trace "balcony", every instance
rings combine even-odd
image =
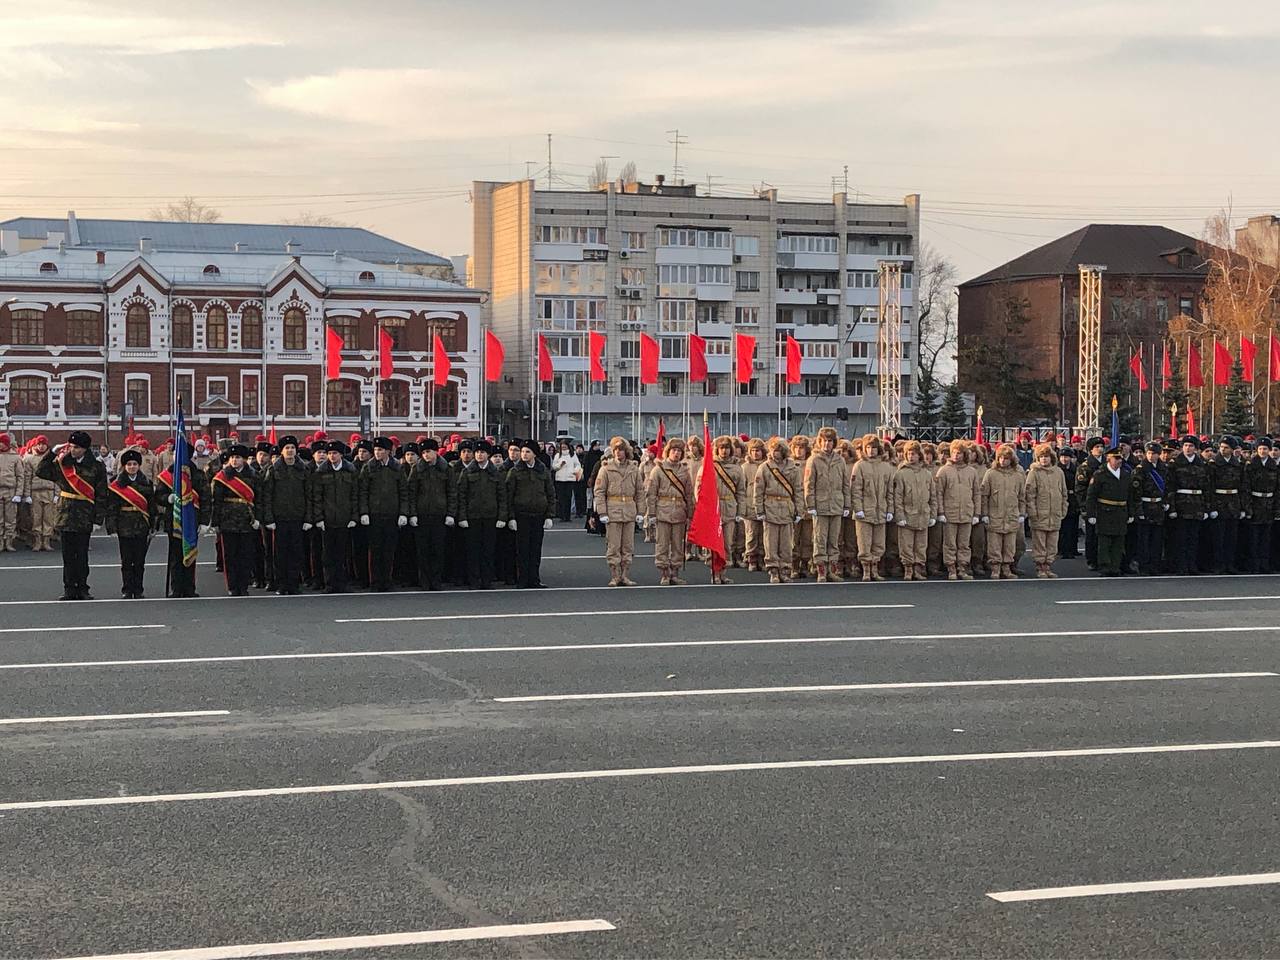
[[[699,283],[696,287],[695,293],[697,301],[726,302],[732,301],[734,293],[732,285],[728,284]]]
[[[775,297],[777,305],[839,305],[841,298],[841,292],[839,288],[823,287],[821,288],[779,288],[775,290]]]
[[[799,341],[828,340],[833,342],[840,340],[840,333],[838,324],[805,323],[796,325],[791,334]]]

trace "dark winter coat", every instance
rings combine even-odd
[[[348,523],[358,519],[359,511],[357,470],[352,463],[344,460],[336,471],[327,463],[317,466],[311,479],[309,523],[323,522],[328,527],[345,528]]]
[[[309,506],[311,472],[301,459],[296,458],[291,466],[282,458],[260,472],[262,502],[260,514],[263,523],[290,522],[302,522],[307,518]]]
[[[60,532],[84,533],[91,532],[94,526],[104,523],[107,507],[107,481],[105,468],[92,452],[87,452],[78,463],[69,454],[65,454],[59,463],[51,449],[44,456],[37,467],[36,476],[54,483],[58,490],[55,529]],[[94,501],[78,499],[79,495],[70,486],[63,474],[63,465],[73,465],[76,473],[94,489]]]
[[[474,461],[461,472],[458,483],[458,508],[457,519],[471,522],[508,520],[507,490],[496,468],[488,462],[483,468]]]
[[[1105,466],[1092,474],[1086,494],[1086,517],[1097,517],[1096,532],[1103,536],[1125,536],[1129,519],[1136,515],[1135,503],[1136,497],[1131,480],[1133,474],[1122,471],[1117,479]]]
[[[109,534],[118,534],[124,538],[145,537],[151,532],[154,494],[154,486],[141,471],[133,478],[122,472],[113,483],[119,486],[134,487],[145,499],[147,506],[141,513],[122,497],[109,489],[107,497],[107,508],[105,520],[106,530]]]
[[[408,489],[404,472],[394,461],[388,460],[385,465],[375,458],[367,462],[360,471],[358,484],[359,514],[386,519],[409,515],[409,500]]]
[[[1163,464],[1152,464],[1144,462],[1135,468],[1131,475],[1131,481],[1137,501],[1136,505],[1137,519],[1141,522],[1162,525],[1166,514],[1168,483]]]
[[[409,516],[426,517],[457,516],[457,490],[455,474],[443,459],[437,458],[433,464],[429,464],[423,459],[414,464],[408,475]]]
[[[1238,519],[1245,509],[1244,502],[1248,496],[1244,488],[1244,470],[1242,462],[1235,457],[1223,458],[1219,456],[1208,463],[1211,490],[1208,494],[1210,511],[1218,511],[1220,518]]]
[[[1169,489],[1168,494],[1171,505],[1171,515],[1176,514],[1178,519],[1197,520],[1204,518],[1210,509],[1209,500],[1212,490],[1208,465],[1198,454],[1189,461],[1180,453],[1170,460],[1166,474]]]
[[[1274,459],[1264,461],[1256,456],[1244,466],[1243,477],[1247,518],[1251,523],[1264,524],[1272,522],[1280,508],[1280,462]]]
[[[522,461],[513,466],[507,473],[506,484],[510,516],[536,516],[542,519],[554,519],[556,512],[556,494],[550,472],[537,460],[530,466]]]
[[[214,475],[211,485],[212,501],[211,523],[220,531],[227,533],[251,533],[260,508],[259,483],[253,471],[247,466],[238,472],[229,465]],[[254,493],[253,503],[241,502],[243,498],[223,481],[237,478],[245,483]]]

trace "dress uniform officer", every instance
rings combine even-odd
[[[256,514],[259,509],[258,479],[247,463],[250,452],[246,446],[236,443],[228,447],[226,465],[214,474],[211,483],[211,524],[222,542],[225,579],[230,596],[246,596],[254,575],[255,553],[261,522]]]
[[[489,462],[490,444],[482,439],[475,444],[473,459],[461,470],[458,480],[458,526],[464,531],[467,565],[467,582],[472,589],[490,589],[495,575],[494,555],[497,530],[505,528],[508,517],[507,490],[496,468]]]
[[[1104,576],[1113,577],[1122,575],[1122,564],[1127,526],[1135,521],[1136,491],[1130,476],[1123,469],[1123,456],[1119,446],[1107,449],[1105,466],[1093,473],[1086,494],[1086,515],[1088,525],[1095,528],[1097,535],[1098,565]]]
[[[1140,573],[1144,575],[1157,575],[1162,572],[1165,520],[1170,507],[1165,465],[1161,460],[1162,447],[1159,442],[1151,441],[1146,444],[1144,460],[1133,470],[1132,481],[1137,499],[1135,528],[1137,532],[1136,557]]]
[[[1170,507],[1168,518],[1172,523],[1171,565],[1175,574],[1198,574],[1198,554],[1202,523],[1208,516],[1206,490],[1211,490],[1208,468],[1199,454],[1200,442],[1195,436],[1188,434],[1181,441],[1182,452],[1169,461],[1167,478]]]
[[[61,539],[64,588],[63,600],[90,600],[88,581],[89,570],[88,549],[93,526],[104,523],[106,509],[107,481],[105,468],[91,451],[92,440],[84,431],[73,431],[61,452],[51,449],[42,457],[35,475],[57,484],[59,499],[55,527]]]
[[[519,460],[508,469],[505,479],[510,518],[508,528],[514,536],[517,583],[522,589],[541,588],[540,569],[544,532],[552,528],[557,505],[556,492],[551,472],[537,458],[536,441],[528,440],[521,447]]]
[[[371,585],[379,592],[390,591],[392,584],[392,569],[399,529],[408,524],[409,500],[405,475],[399,465],[391,460],[392,439],[378,436],[373,442],[374,456],[358,472],[358,487],[360,526],[368,531],[369,557],[356,557],[357,564],[367,563]]]
[[[1244,466],[1243,481],[1245,492],[1246,516],[1245,523],[1248,534],[1248,554],[1251,566],[1251,572],[1261,574],[1270,570],[1272,526],[1278,506],[1277,492],[1280,488],[1280,468],[1272,455],[1272,439],[1264,436],[1256,442],[1256,455]]]
[[[1087,455],[1080,463],[1077,469],[1075,487],[1080,504],[1080,512],[1085,514],[1084,505],[1090,479],[1095,471],[1102,468],[1105,444],[1100,437],[1090,437],[1086,444]],[[1097,531],[1095,525],[1086,524],[1085,533],[1085,554],[1086,564],[1090,570],[1098,570],[1097,545]]]
[[[262,518],[266,540],[271,542],[268,553],[275,561],[273,577],[278,594],[293,595],[298,593],[302,577],[304,553],[304,526],[309,514],[311,470],[299,456],[296,436],[284,436],[280,442],[281,457],[263,469],[259,480],[262,497]]]
[[[446,534],[455,524],[457,509],[457,491],[455,474],[440,455],[438,441],[433,438],[426,438],[420,444],[421,457],[412,466],[407,477],[410,519],[415,538],[419,586],[429,590],[440,590],[444,577],[444,563],[446,552]]]
[[[129,449],[120,455],[121,473],[108,484],[109,497],[105,521],[107,533],[117,535],[121,562],[122,596],[128,599],[141,599],[144,592],[144,574],[147,551],[153,526],[152,522],[154,485],[141,470],[143,455],[138,449]]]

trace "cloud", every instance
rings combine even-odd
[[[0,51],[31,50],[51,51],[55,55],[71,48],[97,48],[133,55],[175,54],[277,44],[263,35],[261,25],[250,19],[231,16],[218,18],[177,18],[147,11],[114,12],[101,6],[75,2],[52,2],[31,8],[31,12],[6,11],[0,38]]]

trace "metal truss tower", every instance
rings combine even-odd
[[[879,320],[877,361],[878,365],[878,392],[880,408],[880,432],[890,438],[901,432],[901,367],[902,359],[901,320],[902,261],[878,261],[879,305]]]
[[[1099,413],[1102,273],[1107,269],[1105,265],[1090,265],[1080,264],[1079,269],[1079,339],[1077,413],[1076,430],[1085,436],[1093,432],[1099,427]]]

